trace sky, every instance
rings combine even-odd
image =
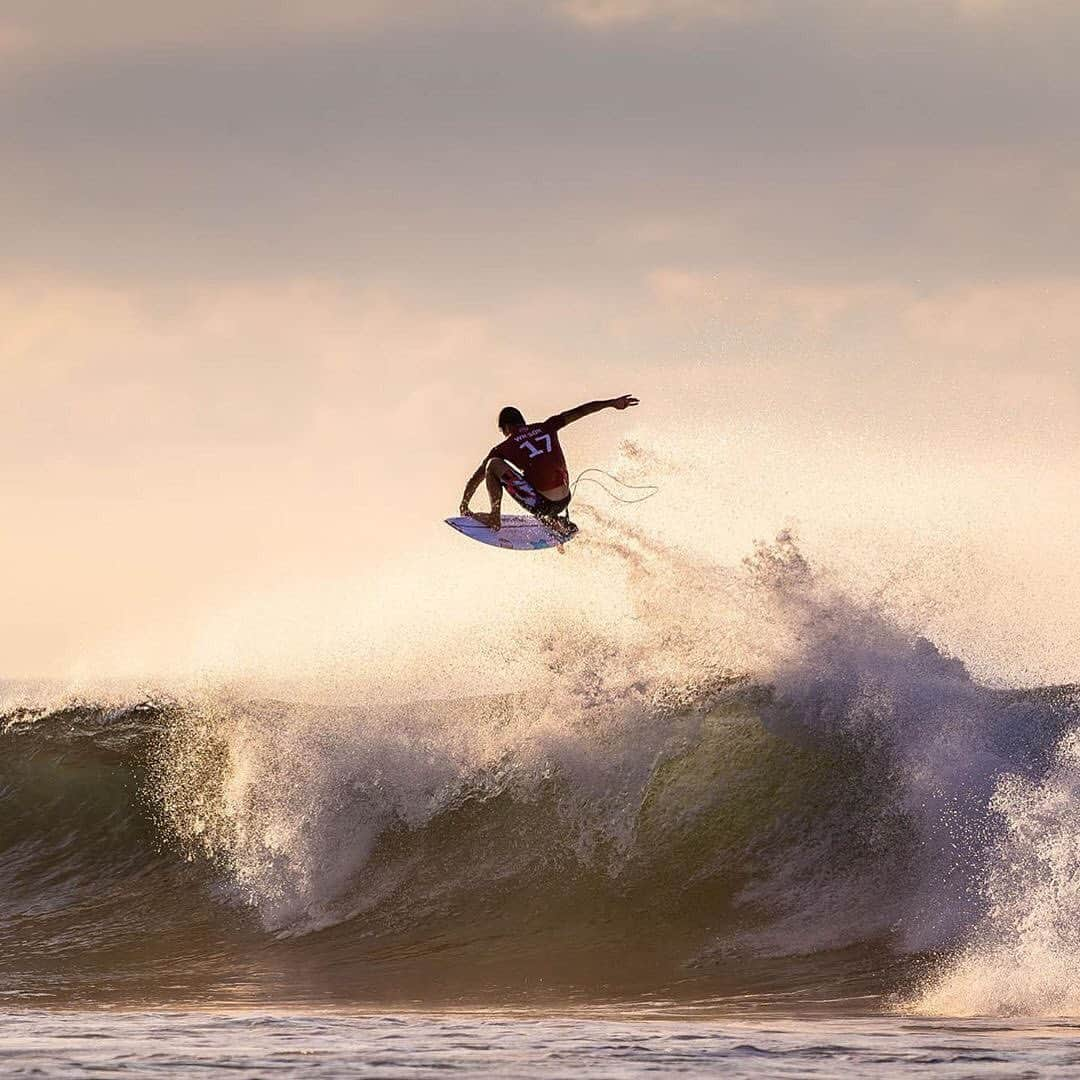
[[[813,558],[879,584],[905,574],[908,615],[934,607],[934,634],[988,677],[1031,682],[1080,678],[1080,615],[1075,614],[1080,320],[1080,9],[1065,0],[610,0],[207,2],[0,0],[0,371],[0,497],[8,512],[0,540],[0,672],[8,677],[183,671],[265,636],[281,656],[302,641],[348,651],[332,628],[350,610],[374,634],[402,604],[430,621],[444,618],[431,596],[457,606],[482,604],[493,554],[470,550],[441,523],[496,434],[493,418],[504,403],[541,416],[593,398],[635,392],[643,403],[633,414],[603,413],[566,436],[572,466],[627,463],[627,439],[643,450],[662,495],[629,519],[736,565],[756,541],[794,523]],[[498,569],[510,591],[552,576],[522,560]]]

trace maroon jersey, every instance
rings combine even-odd
[[[569,478],[564,455],[556,433],[563,425],[561,415],[556,415],[541,423],[531,424],[516,432],[491,450],[489,456],[503,459],[518,468],[532,487],[541,492],[555,490],[568,484]]]

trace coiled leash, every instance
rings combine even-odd
[[[597,468],[587,468],[581,472],[571,485],[571,496],[575,495],[578,484],[583,481],[594,483],[612,498],[622,503],[632,504],[642,502],[656,495],[660,489],[657,485],[634,485],[628,484],[604,470]],[[595,473],[607,478],[625,489],[635,491],[643,491],[647,493],[634,498],[624,498],[606,486],[603,482],[588,475],[591,473]]]

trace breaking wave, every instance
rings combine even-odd
[[[31,999],[428,1001],[647,998],[651,1000],[899,1000],[904,1008],[943,1012],[1075,1012],[1080,896],[1080,694],[1074,686],[1014,691],[973,681],[962,663],[813,569],[787,534],[734,569],[706,565],[594,515],[591,545],[582,544],[594,569],[616,565],[628,576],[634,609],[612,622],[567,613],[535,642],[536,671],[513,694],[398,702],[383,694],[344,707],[223,689],[154,700],[12,703],[3,718],[0,904],[11,995]]]

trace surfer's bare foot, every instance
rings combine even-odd
[[[487,527],[496,532],[501,528],[501,515],[496,513],[472,512],[471,516],[476,520]]]

